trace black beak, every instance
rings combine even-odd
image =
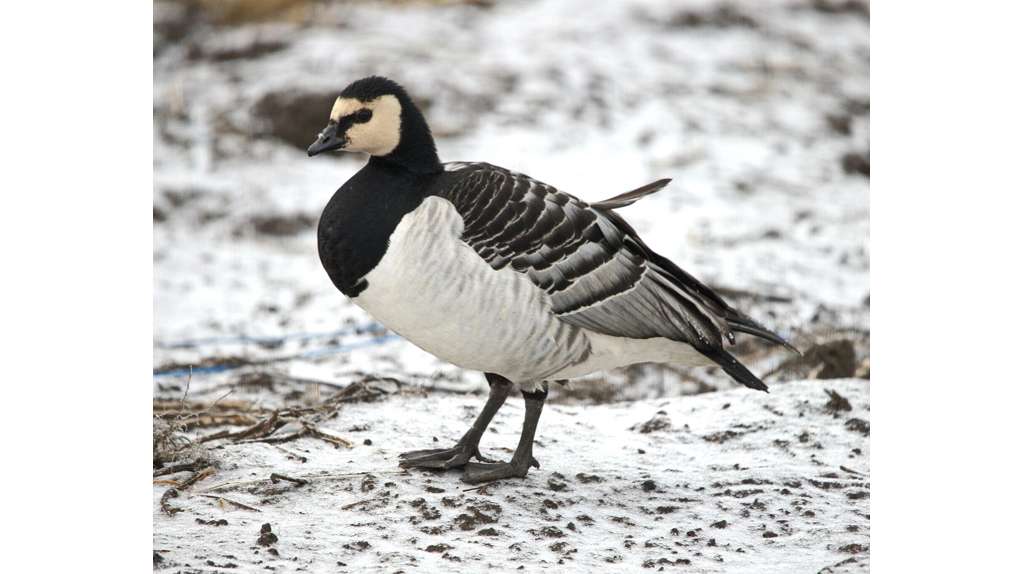
[[[312,157],[321,153],[335,150],[343,148],[349,141],[346,139],[338,139],[337,134],[339,125],[332,121],[328,125],[319,135],[318,139],[308,148],[308,156]]]

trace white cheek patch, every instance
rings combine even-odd
[[[358,100],[350,98],[338,98],[333,106],[330,118],[336,122],[340,120],[340,118],[355,112],[363,106]]]
[[[347,112],[352,113],[362,108],[370,109],[374,114],[369,122],[353,124],[346,133],[349,143],[345,149],[351,151],[361,151],[376,156],[384,156],[392,152],[399,145],[401,134],[401,104],[394,95],[385,95],[368,103],[362,103],[355,100],[345,100],[349,102],[356,102],[357,107]],[[337,110],[341,104],[341,99],[334,108]]]

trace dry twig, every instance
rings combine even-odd
[[[201,494],[200,496],[217,499],[220,501],[229,503],[244,509],[253,511],[257,512],[261,512],[261,510],[257,508],[227,498],[220,495],[215,495]]]
[[[289,477],[285,475],[277,473],[272,473],[270,477],[270,481],[276,484],[279,480],[283,480],[291,482],[299,486],[303,486],[309,483],[309,481],[305,479],[300,479]]]
[[[364,476],[370,474],[405,474],[408,472],[404,469],[396,470],[371,471],[347,473],[319,474],[301,475],[299,478],[311,481],[313,480],[329,478],[343,478],[360,476]],[[199,490],[192,491],[192,494],[199,494],[226,487],[250,484],[262,483],[271,481],[270,477],[263,479],[257,479],[233,481],[222,483]]]

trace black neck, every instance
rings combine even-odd
[[[371,156],[368,165],[385,170],[389,170],[398,168],[403,169],[417,176],[421,176],[434,175],[443,172],[444,168],[437,157],[435,152],[433,160],[423,158],[411,157],[395,157],[397,151],[383,157]]]
[[[406,94],[402,93],[398,97],[402,107],[401,136],[398,146],[388,155],[379,157],[375,156],[371,157],[370,164],[382,167],[398,166],[405,169],[416,175],[431,175],[443,172],[443,168],[437,153],[435,143],[429,128],[421,112]]]
[[[340,188],[325,207],[318,228],[319,253],[324,267],[334,284],[349,297],[355,297],[368,286],[365,277],[382,259],[388,248],[390,236],[404,216],[418,207],[426,195],[434,178],[415,174],[408,167],[372,161],[381,159],[375,157]]]

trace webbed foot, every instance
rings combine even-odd
[[[496,462],[481,455],[476,445],[469,446],[460,444],[450,449],[433,449],[407,452],[400,455],[399,466],[403,468],[423,468],[446,469],[464,467],[472,458],[491,463]]]
[[[461,480],[470,484],[474,484],[515,477],[520,478],[526,477],[531,466],[540,468],[539,463],[532,456],[522,462],[517,462],[514,457],[509,463],[501,462],[488,464],[474,463],[467,464]]]

